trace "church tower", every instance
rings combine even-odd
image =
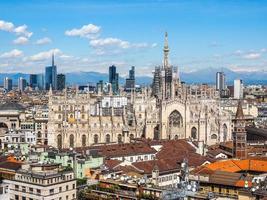
[[[166,31],[165,36],[164,47],[163,51],[164,55],[163,68],[163,75],[164,73],[163,80],[164,78],[163,83],[163,99],[170,99],[172,96],[172,76],[173,71],[171,66],[169,64],[169,52],[168,39],[168,35]]]
[[[238,105],[236,115],[234,122],[233,141],[233,157],[235,158],[242,159],[246,159],[247,155],[247,137],[245,127],[245,121],[242,106],[241,100],[240,102],[239,100]]]
[[[164,54],[164,58],[163,67],[164,69],[169,68],[169,57],[168,59],[169,55],[169,51],[168,40],[168,34],[169,33],[165,32],[164,48],[163,50]]]

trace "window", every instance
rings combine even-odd
[[[31,193],[33,193],[33,188],[29,188],[29,193],[33,194]]]
[[[68,194],[66,197],[66,200],[68,200]]]
[[[66,190],[69,190],[69,188],[67,184],[66,186]]]
[[[35,190],[38,192],[36,193],[40,195],[41,194],[41,190],[39,189]]]
[[[26,197],[22,196],[22,200],[26,200]]]
[[[15,195],[15,200],[19,200],[19,196],[17,195]]]
[[[59,187],[59,191],[61,194],[62,190],[62,187]]]
[[[26,187],[24,186],[22,186],[22,192],[26,192]]]
[[[75,189],[75,184],[73,184],[73,189]]]
[[[15,190],[18,191],[19,190],[19,186],[17,185],[15,185]]]
[[[54,194],[54,189],[50,189],[49,192],[50,194]]]

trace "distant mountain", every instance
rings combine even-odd
[[[247,72],[235,72],[226,68],[221,69],[226,75],[226,80],[227,84],[232,85],[234,80],[238,78],[244,80],[244,84],[267,84],[267,71]],[[108,74],[104,73],[94,72],[72,72],[70,73],[66,73],[66,79],[68,85],[73,85],[78,84],[80,85],[90,83],[95,83],[101,80],[107,83],[108,79]],[[206,68],[204,69],[197,70],[193,72],[181,72],[180,75],[181,80],[187,83],[201,83],[214,84],[215,82],[216,72],[220,70],[213,68]],[[17,81],[19,77],[22,77],[29,81],[29,74],[19,73],[0,73],[0,84],[3,85],[4,77],[9,77],[13,79],[13,84],[17,86]],[[152,83],[152,77],[148,76],[136,76],[136,84],[143,85],[148,85]],[[119,79],[120,84],[125,84],[125,78],[121,77]]]
[[[188,83],[201,83],[214,84],[216,80],[216,72],[220,71],[224,72],[226,76],[226,80],[227,84],[231,85],[235,79],[241,79],[243,80],[245,84],[267,84],[267,71],[246,72],[236,72],[231,70],[227,68],[224,68],[219,70],[215,68],[206,68],[204,69],[198,70],[193,72],[185,73],[186,72],[181,72],[180,76],[182,81],[184,81]]]

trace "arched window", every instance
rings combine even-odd
[[[134,134],[130,134],[130,139],[134,139]]]
[[[183,120],[181,115],[180,112],[179,112],[176,110],[172,112],[169,117],[169,127],[179,127],[177,128],[183,127]]]
[[[227,126],[225,123],[223,126],[223,140],[224,142],[228,139],[227,138],[228,133]]]
[[[191,136],[193,139],[197,139],[197,129],[194,127],[192,127],[191,132]]]
[[[39,131],[38,130],[37,137],[39,138],[43,137],[42,136],[41,132]]]
[[[154,129],[154,134],[153,139],[155,140],[159,140],[160,138],[160,134],[159,125],[157,125]]]
[[[122,143],[122,135],[120,133],[118,136],[118,143]]]
[[[61,115],[58,115],[58,119],[61,119]]]
[[[57,137],[57,145],[58,149],[62,149],[62,136],[59,134]]]
[[[96,133],[94,136],[94,143],[97,144],[98,142],[98,135]]]
[[[177,140],[178,140],[178,135],[175,135],[174,139]]]
[[[58,106],[58,111],[61,111],[61,106]]]
[[[106,143],[110,143],[110,135],[108,133],[106,136]]]
[[[69,146],[73,148],[74,146],[74,135],[72,133],[69,137]]]
[[[211,137],[211,139],[217,140],[217,135],[216,134],[212,134]]]
[[[85,147],[86,145],[86,135],[82,135],[82,146]]]

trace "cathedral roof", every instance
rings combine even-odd
[[[238,103],[236,115],[236,119],[244,119],[244,115],[242,105],[241,99]]]
[[[21,111],[25,110],[24,106],[23,106],[20,104],[13,102],[7,102],[3,104],[0,104],[0,111],[10,110],[17,111]]]

